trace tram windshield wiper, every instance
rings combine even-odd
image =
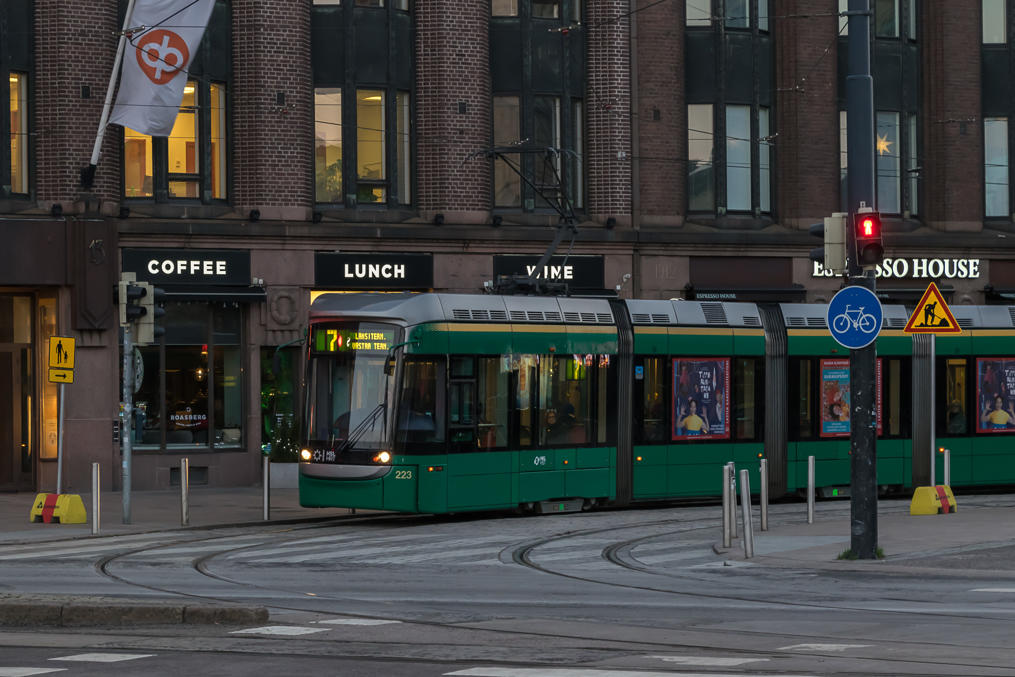
[[[368,431],[373,430],[376,420],[386,411],[387,405],[387,401],[382,401],[351,431],[345,441],[342,442],[337,451],[342,452],[348,449],[362,438]]]

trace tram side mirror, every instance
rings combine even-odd
[[[384,373],[389,376],[395,373],[396,360],[395,357],[388,357],[385,362],[384,369]]]

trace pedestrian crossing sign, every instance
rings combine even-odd
[[[49,367],[65,370],[73,370],[75,361],[75,339],[71,337],[61,336],[51,336],[49,339]]]
[[[961,328],[953,315],[935,283],[931,282],[917,305],[903,332],[910,334],[961,334]]]

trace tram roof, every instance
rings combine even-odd
[[[316,298],[311,307],[311,315],[336,317],[346,315],[379,321],[397,321],[410,325],[437,321],[581,324],[614,325],[613,315],[608,300],[567,297],[505,296],[474,294],[350,293],[326,293]]]
[[[758,308],[754,303],[690,301],[675,300],[627,300],[626,304],[633,324],[638,326],[645,325],[697,326],[754,327],[760,328],[762,324]]]
[[[994,306],[950,305],[949,308],[961,329],[1006,329],[1015,328],[1015,306]],[[827,328],[826,321],[827,304],[779,304],[787,328]],[[905,328],[912,311],[903,305],[883,305],[884,318],[883,329],[900,330]]]

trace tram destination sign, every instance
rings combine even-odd
[[[314,328],[312,345],[314,353],[345,353],[367,351],[388,351],[393,344],[396,331],[374,326],[356,329],[342,328]]]

